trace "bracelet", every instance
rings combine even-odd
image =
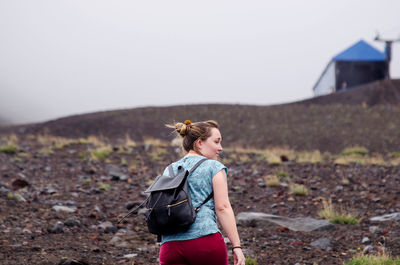
[[[232,251],[236,248],[240,248],[241,249],[243,247],[239,246],[234,246],[233,248],[232,246]]]

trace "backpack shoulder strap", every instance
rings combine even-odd
[[[208,202],[213,196],[213,192],[211,192],[208,196],[199,206],[195,208],[196,213],[197,212],[199,211],[201,206]]]
[[[205,161],[209,159],[206,158],[204,158],[200,160],[189,170],[189,174],[190,174],[199,166]]]
[[[169,176],[171,177],[175,177],[175,176],[172,165],[171,163],[168,167],[169,172]]]

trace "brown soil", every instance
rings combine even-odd
[[[124,224],[116,225],[118,218],[127,212],[126,203],[144,200],[142,191],[147,187],[147,183],[169,163],[179,157],[174,147],[138,146],[134,148],[116,148],[105,161],[90,161],[84,158],[88,144],[73,144],[60,148],[53,148],[53,153],[43,151],[43,145],[31,138],[20,138],[18,154],[0,153],[0,255],[1,264],[58,264],[63,257],[76,260],[84,264],[157,264],[158,247],[156,237],[148,233],[142,216],[130,217]],[[345,166],[332,163],[316,164],[303,164],[290,161],[277,166],[270,165],[258,154],[247,154],[249,159],[238,160],[238,153],[225,153],[224,159],[228,161],[230,196],[235,212],[256,211],[292,217],[310,216],[316,218],[321,207],[321,198],[332,199],[333,203],[347,209],[352,209],[363,219],[359,225],[345,225],[335,224],[333,230],[307,233],[289,231],[281,227],[269,229],[258,227],[238,227],[246,255],[258,260],[258,264],[342,264],[366,245],[361,244],[363,237],[368,237],[375,249],[382,246],[393,255],[400,256],[400,230],[398,221],[371,223],[369,217],[400,211],[400,167],[388,167],[354,164]],[[306,185],[309,191],[307,196],[297,196],[290,193],[286,184],[273,188],[262,185],[260,179],[269,174],[275,174],[282,171],[288,173],[288,177],[281,180],[283,184],[293,182]],[[106,171],[107,164],[116,164],[129,179],[123,181],[111,180]],[[315,249],[309,244],[323,236],[331,240],[331,250]],[[59,204],[76,206],[77,211],[73,213],[56,212],[52,207]],[[126,247],[118,247],[109,241],[116,235],[126,242]],[[97,225],[110,220],[117,229],[101,230]],[[72,217],[79,221],[78,225],[68,226],[66,221]],[[21,194],[27,201],[23,203],[10,194]],[[372,225],[379,226],[379,232],[369,232]],[[53,228],[59,222],[63,232]],[[138,254],[132,258],[123,258],[127,254]],[[29,185],[22,189],[25,180]],[[346,178],[348,183],[341,183]],[[110,184],[108,188],[102,184]]]

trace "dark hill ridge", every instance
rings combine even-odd
[[[194,121],[214,119],[219,122],[224,139],[224,146],[236,145],[246,147],[264,148],[279,146],[284,146],[299,150],[311,150],[315,149],[337,153],[341,152],[344,148],[356,145],[363,146],[373,152],[387,153],[400,151],[400,136],[399,132],[400,118],[400,104],[381,104],[384,100],[379,100],[371,106],[360,104],[350,104],[350,102],[356,103],[365,102],[364,100],[349,100],[348,103],[338,104],[337,100],[345,100],[345,95],[360,92],[361,96],[349,97],[363,99],[368,95],[382,91],[389,91],[389,84],[399,84],[399,79],[391,82],[384,81],[373,84],[336,94],[301,102],[274,106],[222,105],[197,105],[161,107],[151,107],[111,111],[72,116],[43,123],[0,129],[3,133],[12,130],[18,132],[39,134],[46,133],[60,136],[77,138],[92,135],[101,135],[114,141],[125,138],[125,134],[129,134],[134,141],[142,141],[144,136],[170,140],[174,137],[169,129],[165,128],[164,124],[189,119]],[[370,87],[376,86],[375,90],[370,91]]]
[[[388,104],[395,105],[400,103],[400,79],[393,80],[385,80],[373,82],[368,84],[355,87],[350,89],[346,91],[340,91],[333,94],[318,97],[309,99],[295,103],[308,104],[338,104],[336,103],[353,105],[356,104],[365,104],[369,106],[380,105],[386,105]]]

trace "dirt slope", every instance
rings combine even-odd
[[[174,137],[171,131],[165,128],[164,124],[189,119],[193,121],[212,119],[219,121],[224,138],[224,146],[238,145],[247,147],[266,148],[273,146],[286,146],[293,149],[302,150],[311,150],[315,149],[337,153],[341,152],[344,148],[356,145],[364,146],[371,151],[383,153],[400,151],[400,139],[399,135],[400,113],[399,95],[400,87],[400,80],[389,80],[374,83],[347,91],[295,103],[271,106],[229,105],[201,105],[158,107],[149,107],[93,113],[68,117],[37,124],[24,125],[15,127],[0,128],[0,133],[13,132],[25,134],[50,134],[68,137],[86,137],[90,135],[101,135],[115,142],[125,138],[126,133],[135,141],[142,141],[144,137],[149,137],[170,140]]]

